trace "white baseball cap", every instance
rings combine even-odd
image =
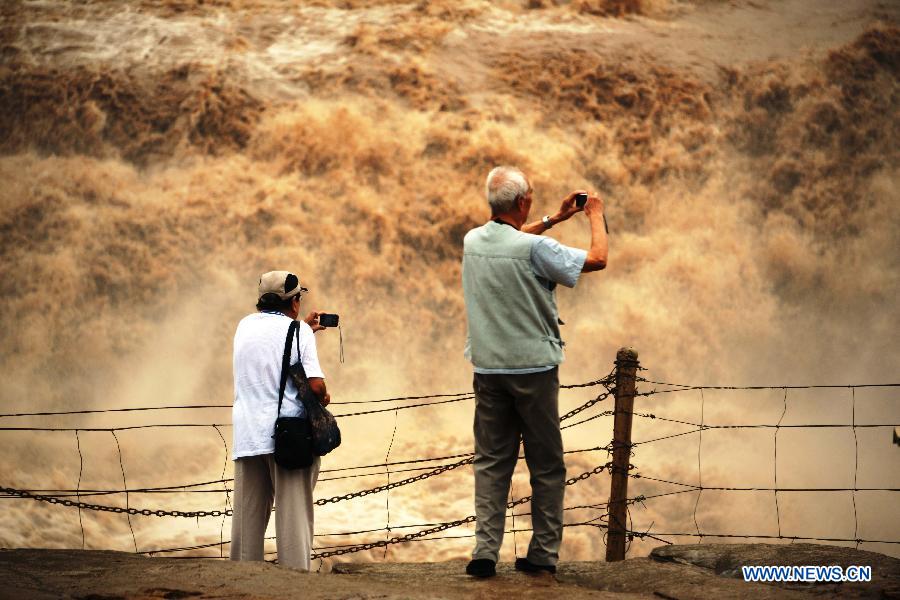
[[[259,299],[268,294],[275,294],[284,300],[303,293],[308,292],[307,288],[301,286],[298,277],[293,273],[286,271],[271,271],[260,276],[259,285]]]

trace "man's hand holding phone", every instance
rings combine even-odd
[[[605,211],[604,204],[601,198],[596,196],[585,197],[584,209],[586,216],[590,219],[596,214],[603,220],[604,228],[606,233],[609,234],[608,225],[605,218]]]
[[[311,311],[304,320],[312,329],[315,332],[331,327],[337,327],[339,323],[339,315],[327,313],[319,311]]]
[[[583,210],[584,204],[588,196],[587,192],[581,190],[577,190],[572,192],[563,200],[558,213],[554,219],[557,223],[567,220],[577,213]]]

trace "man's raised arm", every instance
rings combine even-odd
[[[581,207],[576,206],[575,196],[580,193],[585,193],[584,190],[577,190],[570,193],[562,202],[559,211],[554,215],[548,217],[549,223],[545,223],[542,219],[522,226],[520,231],[533,234],[541,234],[557,224],[567,220],[577,213],[583,210]]]
[[[591,229],[591,245],[581,272],[590,272],[604,269],[607,265],[608,251],[608,240],[606,231],[603,201],[598,197],[588,197],[584,210],[589,220]]]

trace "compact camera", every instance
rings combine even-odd
[[[318,316],[318,322],[320,326],[328,328],[329,327],[337,327],[339,323],[339,315],[323,313]]]
[[[588,197],[588,193],[577,193],[575,196],[575,201],[576,207],[580,208],[584,207],[587,201]]]

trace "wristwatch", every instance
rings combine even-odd
[[[549,215],[544,215],[541,220],[545,228],[546,229],[550,229],[553,225],[551,222],[551,220]]]

